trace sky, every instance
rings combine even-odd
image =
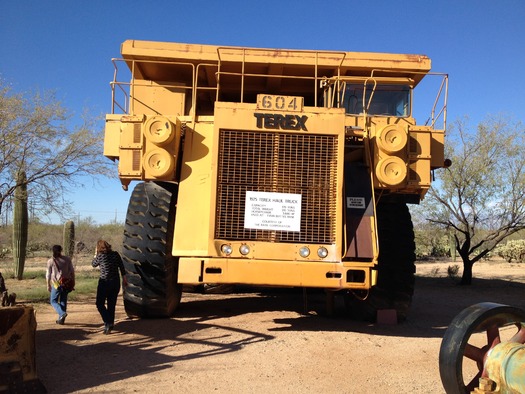
[[[412,0],[404,1],[378,0],[314,1],[310,0],[220,1],[182,1],[92,0],[88,2],[79,0],[59,1],[0,0],[0,78],[9,84],[14,92],[54,91],[64,107],[79,118],[87,108],[92,116],[101,118],[111,110],[111,92],[109,83],[113,77],[111,58],[120,57],[120,44],[127,39],[272,48],[424,54],[432,59],[432,71],[449,74],[448,124],[467,115],[474,126],[490,115],[505,114],[517,121],[525,121],[525,0]],[[131,191],[123,192],[118,179],[101,179],[98,185],[86,178],[84,186],[71,190],[67,198],[73,202],[75,219],[89,219],[99,224],[124,220]],[[59,220],[52,217],[46,220],[53,222]],[[101,119],[100,128],[105,128]]]

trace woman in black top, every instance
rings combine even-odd
[[[97,241],[96,253],[92,262],[92,267],[100,267],[100,276],[97,289],[96,304],[98,310],[104,322],[104,334],[109,334],[114,326],[115,312],[116,303],[120,289],[120,283],[119,270],[122,276],[123,287],[127,285],[124,266],[121,258],[118,252],[112,250],[110,244],[103,240]]]

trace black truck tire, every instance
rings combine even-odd
[[[415,279],[415,244],[413,227],[409,210],[405,203],[378,203],[376,210],[379,242],[378,273],[377,283],[366,294],[362,292],[349,292],[346,299],[347,308],[353,316],[374,322],[379,310],[396,309],[398,322],[405,321],[413,298]]]
[[[182,293],[182,286],[177,284],[178,258],[171,256],[171,251],[176,208],[177,186],[173,184],[163,183],[144,182],[136,185],[130,198],[125,224],[122,256],[126,272],[127,284],[124,288],[123,295],[125,309],[128,316],[144,318],[151,317],[171,317],[179,305]]]

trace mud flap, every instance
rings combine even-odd
[[[354,259],[366,259],[370,260],[374,257],[373,252],[373,245],[371,221],[370,221],[374,214],[372,199],[372,188],[368,168],[360,163],[350,162],[345,162],[345,176],[346,244],[348,247],[344,257]]]

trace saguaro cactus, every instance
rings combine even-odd
[[[20,185],[15,188],[14,199],[13,224],[13,246],[14,268],[14,275],[19,280],[23,279],[24,264],[25,266],[26,251],[28,235],[28,215],[27,192],[26,175],[25,171],[19,171],[17,178],[17,184]]]
[[[72,258],[75,250],[75,231],[74,222],[70,220],[64,224],[64,231],[63,242],[64,254]]]

